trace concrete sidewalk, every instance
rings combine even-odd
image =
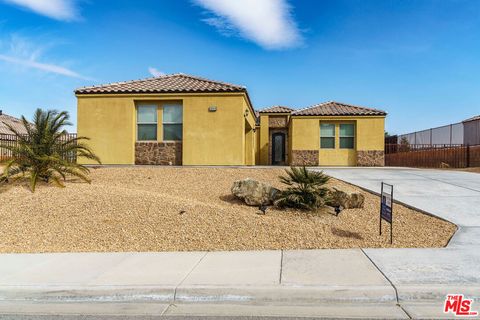
[[[348,316],[363,314],[370,317],[386,318],[408,318],[408,314],[429,315],[436,318],[443,316],[441,305],[447,293],[463,293],[478,300],[480,293],[479,250],[468,253],[474,259],[462,262],[457,266],[453,260],[449,262],[433,250],[429,252],[415,249],[350,249],[345,250],[254,251],[238,252],[117,253],[4,254],[0,256],[0,313],[60,311],[91,310],[124,311],[157,314],[185,314],[196,310],[202,314],[235,314],[234,309],[239,312],[280,313],[285,309],[283,315]],[[397,265],[391,265],[396,259]]]
[[[0,256],[0,297],[4,300],[83,301],[133,301],[233,302],[237,303],[260,302],[316,304],[320,302],[339,301],[358,301],[375,302],[396,301],[395,291],[389,282],[361,250],[315,250],[306,251],[195,252],[161,253],[76,253],[54,254],[13,254]]]

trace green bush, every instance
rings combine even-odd
[[[286,176],[279,176],[279,180],[288,187],[286,189],[281,191],[274,203],[280,207],[287,207],[296,208],[313,211],[323,206],[327,200],[328,190],[325,186],[329,179],[329,177],[322,172],[308,170],[304,167],[292,167],[286,170]]]
[[[22,134],[6,123],[5,124],[16,136],[16,145],[8,145],[0,144],[0,148],[10,150],[12,154],[11,158],[2,162],[5,166],[3,173],[0,177],[0,181],[5,182],[22,178],[29,178],[31,191],[34,192],[38,181],[44,181],[48,183],[53,183],[64,188],[63,182],[69,174],[90,183],[88,176],[89,168],[76,163],[75,156],[84,157],[100,163],[100,159],[82,142],[89,139],[85,137],[71,137],[63,127],[70,125],[68,112],[46,111],[37,108],[33,118],[33,123],[29,123],[22,115],[22,122],[27,134]]]

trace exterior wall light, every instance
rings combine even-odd
[[[217,111],[217,107],[215,106],[210,106],[208,109],[209,112],[216,112]]]

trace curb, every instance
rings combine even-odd
[[[446,296],[449,294],[454,294],[459,293],[463,294],[468,298],[476,301],[480,301],[480,285],[437,285],[433,284],[425,285],[413,285],[396,285],[398,296],[400,302],[426,302],[445,301]]]
[[[207,286],[182,286],[178,288],[172,287],[140,286],[87,286],[83,287],[61,286],[4,286],[0,287],[0,301],[67,302],[162,302],[171,303],[175,302],[196,303],[224,303],[247,304],[257,303],[274,304],[292,304],[313,305],[322,303],[341,302],[383,303],[388,302],[396,302],[396,296],[394,288],[389,285],[381,286],[317,286],[313,287],[299,286],[279,286],[252,287],[248,286],[233,287]]]

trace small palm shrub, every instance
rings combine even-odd
[[[31,191],[34,192],[38,181],[42,181],[64,187],[64,182],[68,175],[77,177],[89,183],[91,182],[88,176],[89,168],[76,163],[75,156],[88,158],[100,164],[99,159],[84,142],[89,139],[85,137],[71,138],[63,127],[71,125],[68,113],[51,110],[45,111],[37,108],[33,118],[33,123],[29,123],[22,115],[22,122],[27,134],[21,134],[7,123],[4,124],[16,135],[16,145],[0,145],[1,148],[11,151],[12,157],[2,162],[5,167],[3,173],[0,177],[0,182],[7,182],[21,178],[29,178]]]
[[[286,176],[279,176],[279,180],[288,187],[286,189],[281,191],[274,203],[280,207],[287,207],[296,208],[313,211],[323,206],[327,200],[328,190],[325,186],[329,179],[329,177],[322,172],[308,170],[304,167],[292,167],[286,170]]]

